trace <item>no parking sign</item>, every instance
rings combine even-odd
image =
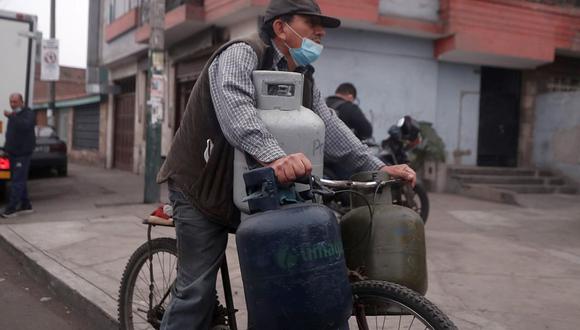
[[[60,73],[59,66],[59,43],[57,39],[48,39],[42,41],[41,64],[41,80],[48,81],[55,81],[59,80]]]

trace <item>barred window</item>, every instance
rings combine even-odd
[[[139,7],[142,5],[143,0],[109,0],[108,13],[108,24],[114,21],[128,12],[134,8]]]
[[[558,76],[554,77],[550,77],[546,83],[546,90],[549,92],[573,92],[580,91],[580,78],[576,77],[571,77]]]
[[[525,0],[525,1],[531,2],[557,6],[574,7],[580,7],[580,0]]]

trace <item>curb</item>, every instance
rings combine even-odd
[[[5,228],[0,228],[0,248],[4,248],[12,255],[23,265],[25,270],[34,280],[42,285],[48,286],[50,290],[54,292],[57,297],[80,313],[85,316],[86,320],[94,325],[95,329],[119,329],[119,322],[90,299],[84,296],[48,270],[30,255],[39,254],[38,250],[23,240],[17,235],[11,232],[8,226],[1,226]],[[51,263],[51,269],[55,270],[65,277],[78,277],[71,272],[53,261],[48,258],[42,263]],[[12,241],[19,240],[20,248]],[[76,279],[77,283],[80,280]]]

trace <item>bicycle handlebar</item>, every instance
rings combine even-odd
[[[310,186],[310,189],[297,191],[293,185],[280,185],[277,181],[273,168],[258,168],[244,173],[244,178],[246,185],[246,196],[241,200],[249,203],[250,211],[252,213],[268,210],[280,205],[291,204],[307,200],[316,200],[315,195],[319,195],[325,197],[331,197],[337,194],[350,191],[355,194],[362,194],[356,189],[376,189],[375,194],[381,188],[386,186],[400,183],[400,179],[394,179],[378,181],[365,181],[335,180],[323,179],[316,176],[307,176],[295,179],[294,183],[301,183]]]
[[[368,189],[382,187],[394,184],[397,184],[401,182],[399,179],[394,179],[382,181],[363,181],[341,180],[335,180],[320,178],[316,176],[308,176],[310,177],[298,178],[295,182],[310,185],[313,183],[317,183],[318,185],[323,186],[327,188],[348,189]]]
[[[374,182],[355,181],[347,180],[334,180],[324,179],[320,178],[320,183],[325,186],[331,188],[342,188],[346,189],[351,188],[359,189],[364,188],[376,188],[398,183],[401,181],[396,179]]]

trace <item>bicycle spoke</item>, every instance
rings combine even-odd
[[[385,315],[383,318],[382,329],[385,329],[385,323],[387,318],[386,317]]]
[[[437,307],[416,293],[408,289],[392,283],[379,281],[363,281],[353,285],[354,308],[353,316],[349,322],[351,330],[407,329],[405,330],[438,329],[454,329],[452,322],[448,320],[441,322],[441,319],[447,319],[447,317],[439,311]],[[408,298],[410,294],[416,295],[415,299],[419,299],[424,301],[412,300]],[[428,319],[432,317],[437,317],[436,321]],[[440,322],[433,324],[430,322]]]
[[[121,327],[128,330],[150,330],[158,327],[166,307],[171,298],[169,290],[176,275],[176,262],[175,240],[167,238],[156,238],[141,245],[131,258],[123,275],[119,303],[119,319]]]
[[[147,313],[145,311],[145,316],[141,315],[143,314],[138,313],[134,313],[135,316],[136,314],[138,318],[139,317],[142,321],[147,323],[148,321],[146,317]]]
[[[141,289],[136,287],[137,288],[135,288],[137,292],[134,292],[134,296],[135,294],[136,296],[141,299],[139,301],[145,302],[144,303],[147,307],[148,305],[148,294],[145,294]],[[134,302],[135,302],[134,298],[133,301]]]
[[[163,282],[164,284],[165,282],[165,273],[163,267],[164,269],[162,262],[161,262],[159,254],[156,254],[160,265],[161,271]]]
[[[410,330],[412,326],[414,321],[415,321],[416,317],[412,317],[414,318],[412,319],[410,324],[408,328]]]
[[[401,329],[402,315],[400,315],[399,316],[398,328]],[[403,313],[402,308],[401,310],[401,314]]]

